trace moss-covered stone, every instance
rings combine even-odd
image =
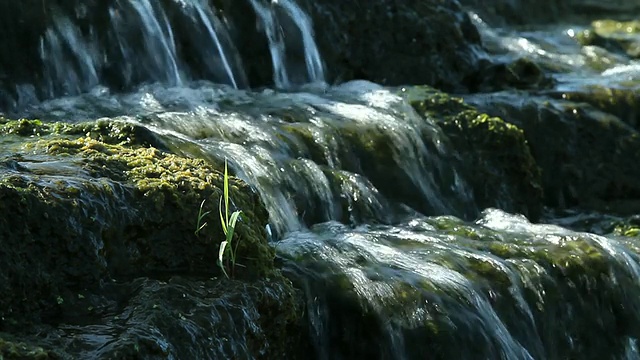
[[[97,140],[105,143],[114,145],[143,146],[152,146],[159,149],[165,149],[165,145],[159,137],[154,134],[148,129],[138,125],[122,121],[100,120],[89,122],[72,123],[56,122],[45,122],[35,119],[26,119],[12,120],[0,117],[0,134],[13,134],[21,136],[34,136],[38,137],[52,134],[59,135],[68,135],[72,138],[76,138],[80,136]]]
[[[469,180],[472,185],[476,201],[481,208],[490,207],[498,207],[510,211],[522,213],[534,219],[540,215],[542,194],[540,171],[530,151],[528,143],[521,128],[502,119],[484,114],[460,99],[427,87],[405,89],[408,99],[419,114],[432,119],[440,126],[460,155],[468,171]]]
[[[4,133],[28,135],[30,139],[0,161],[0,213],[12,215],[0,218],[0,260],[6,265],[0,283],[2,293],[7,294],[0,301],[1,328],[61,311],[62,304],[71,302],[74,289],[88,288],[98,292],[101,282],[111,278],[179,273],[221,276],[221,271],[216,264],[219,244],[224,238],[217,214],[223,179],[222,173],[203,161],[172,155],[151,147],[127,146],[126,142],[137,141],[120,129],[132,129],[124,125],[101,123],[94,126],[84,125],[46,124],[26,120],[16,122],[4,121]],[[230,197],[235,208],[242,210],[245,216],[237,226],[234,242],[237,247],[237,266],[231,271],[237,279],[253,279],[273,274],[273,251],[266,241],[265,225],[268,216],[258,196],[244,182],[232,177],[230,181]],[[212,212],[205,220],[208,224],[199,235],[194,235],[200,203],[204,200],[204,210]],[[86,137],[72,136],[79,133],[107,139],[115,145]]]
[[[598,20],[593,22],[591,29],[587,29],[578,34],[577,39],[583,45],[593,45],[601,47],[613,52],[622,53],[634,58],[640,58],[640,20],[634,20],[625,22],[607,19],[605,20]]]
[[[555,207],[581,206],[590,209],[618,213],[634,213],[639,209],[640,189],[637,180],[640,176],[640,169],[629,165],[640,161],[640,133],[617,117],[599,110],[587,104],[560,99],[556,100],[545,97],[529,97],[524,101],[520,94],[495,93],[468,97],[467,100],[493,116],[498,116],[522,128],[536,162],[542,169],[542,180],[546,204]]]
[[[587,103],[603,112],[610,113],[634,128],[640,130],[640,81],[630,81],[625,83],[596,85],[581,87],[558,94],[557,97],[579,103],[582,102]]]
[[[596,359],[622,356],[626,351],[629,339],[640,335],[638,300],[640,291],[634,266],[627,256],[637,253],[623,253],[606,239],[545,225],[533,225],[518,217],[491,210],[473,224],[450,216],[411,220],[410,226],[372,227],[360,229],[317,227],[313,229],[323,240],[293,247],[292,255],[297,255],[289,268],[316,306],[331,314],[317,333],[332,353],[347,357],[405,354],[409,359],[427,354],[433,359],[512,358],[560,359],[577,358]],[[285,243],[279,250],[285,254],[290,250]],[[354,337],[360,338],[358,345],[347,345],[355,341]],[[329,236],[326,230],[336,234],[336,240]]]
[[[43,360],[55,358],[50,356],[48,352],[39,346],[35,346],[22,342],[15,342],[7,339],[0,332],[0,359],[13,360]],[[9,338],[13,338],[10,335]]]

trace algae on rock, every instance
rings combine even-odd
[[[492,94],[467,96],[466,100],[493,116],[498,116],[522,128],[536,162],[542,169],[542,180],[546,205],[562,208],[576,206],[588,209],[624,214],[636,212],[640,207],[640,187],[637,180],[640,176],[640,169],[629,164],[640,163],[640,132],[616,116],[599,110],[588,104],[565,100],[557,100],[541,96],[530,96],[524,101],[519,94],[496,93]]]
[[[0,212],[8,215],[0,217],[0,261],[5,265],[0,277],[0,292],[5,294],[0,301],[0,329],[40,343],[29,336],[28,331],[77,318],[98,319],[129,300],[125,294],[135,290],[107,290],[111,284],[120,283],[126,289],[131,279],[139,277],[169,279],[179,275],[198,279],[221,276],[216,260],[218,245],[224,238],[220,223],[212,220],[199,236],[194,235],[198,209],[202,199],[211,198],[213,205],[222,193],[223,174],[205,161],[177,156],[147,145],[162,142],[148,131],[134,125],[106,121],[82,124],[45,123],[34,120],[11,121],[3,119],[0,123],[0,139],[9,139],[9,145],[0,155]],[[245,182],[231,176],[232,204],[247,215],[236,230],[238,263],[234,280],[228,282],[227,290],[242,291],[238,284],[254,286],[257,292],[237,295],[246,298],[247,304],[260,304],[252,296],[267,298],[259,292],[265,291],[277,298],[291,297],[288,309],[270,305],[259,315],[278,323],[261,322],[264,328],[296,326],[298,319],[295,291],[274,267],[274,251],[267,242],[265,227],[268,215],[258,195]],[[168,330],[162,321],[156,324],[160,332]],[[283,349],[276,342],[289,342],[274,339],[273,350]],[[231,312],[227,321],[242,315]],[[272,285],[258,283],[267,277]],[[221,304],[219,311],[232,311]],[[56,348],[61,343],[45,342]],[[263,335],[275,339],[276,333]],[[269,290],[269,286],[276,286],[279,290]]]
[[[459,98],[451,96],[428,87],[413,87],[404,89],[408,99],[419,114],[434,120],[442,129],[460,155],[462,162],[468,170],[467,176],[474,191],[475,198],[480,208],[498,207],[507,211],[522,213],[535,220],[540,216],[542,195],[541,174],[538,165],[532,155],[524,133],[519,127],[496,117],[492,117],[479,111]]]

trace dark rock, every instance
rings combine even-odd
[[[492,113],[483,108],[479,110],[460,99],[429,88],[423,87],[408,90],[413,107],[423,116],[433,119],[443,130],[460,156],[463,166],[468,171],[465,175],[473,189],[475,199],[479,208],[496,207],[507,211],[521,213],[534,220],[540,216],[542,208],[542,188],[539,168],[533,156],[525,132],[519,127],[500,118],[487,115]]]
[[[444,90],[465,90],[464,79],[477,71],[477,63],[481,53],[480,36],[468,17],[454,1],[424,0],[420,1],[412,0],[390,1],[382,0],[356,1],[324,0],[310,2],[309,8],[314,20],[316,38],[330,74],[330,81],[340,80],[365,79],[382,84],[392,85],[415,84],[428,84]]]
[[[625,206],[615,206],[616,202],[640,199],[640,187],[637,180],[640,176],[640,169],[631,165],[640,162],[640,136],[636,130],[612,114],[606,113],[584,103],[530,96],[526,98],[517,93],[494,93],[496,94],[478,95],[465,98],[472,104],[491,115],[500,117],[522,128],[536,162],[542,169],[542,180],[546,204],[555,207],[579,206],[606,211],[616,212],[616,208],[622,212],[633,211],[633,207],[625,210]]]

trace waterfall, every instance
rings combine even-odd
[[[301,35],[304,55],[307,81],[312,83],[325,82],[322,62],[319,51],[315,42],[311,21],[307,14],[292,0],[272,0],[266,5],[263,0],[249,0],[262,22],[263,27],[267,37],[273,65],[274,77],[274,82],[277,88],[288,88],[291,86],[287,63],[287,48],[284,40],[285,32],[276,12],[281,7],[292,22],[294,23]]]
[[[52,19],[40,38],[38,53],[43,64],[44,89],[39,97],[48,98],[63,95],[75,95],[87,92],[99,85],[120,88],[129,88],[143,83],[157,82],[173,86],[184,86],[192,81],[204,78],[229,85],[235,88],[246,87],[247,83],[239,53],[228,32],[228,25],[221,20],[208,2],[199,0],[159,2],[144,0],[116,1],[103,8],[81,4],[73,13],[65,13],[62,9],[54,8],[51,13]],[[179,43],[186,40],[191,41],[191,48]]]
[[[128,1],[138,15],[135,19],[126,19],[121,14],[121,10],[113,7],[110,12],[114,32],[116,33],[123,57],[131,64],[137,63],[135,45],[132,41],[136,41],[131,32],[142,32],[141,36],[146,58],[151,66],[147,73],[152,79],[174,85],[179,85],[184,82],[179,70],[174,37],[166,15],[161,8],[154,9],[148,0]]]
[[[79,29],[65,16],[60,16],[51,28],[47,29],[41,40],[40,47],[40,56],[45,62],[45,76],[48,80],[46,84],[48,96],[53,96],[57,93],[68,95],[88,91],[99,83],[98,73],[99,65],[93,44],[83,38]]]
[[[211,19],[217,22],[217,17],[209,15],[208,12],[202,4],[202,1],[197,1],[193,3],[193,5],[200,19],[204,25],[210,37],[213,41],[214,46],[220,59],[226,75],[229,81],[234,88],[238,89],[238,81],[237,81],[225,50],[219,38],[218,33],[221,26],[215,26]]]
[[[283,8],[295,23],[300,31],[302,36],[304,49],[304,54],[309,81],[313,83],[324,81],[324,72],[320,54],[315,42],[313,28],[310,18],[293,0],[272,0],[277,4]]]

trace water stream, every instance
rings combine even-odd
[[[219,82],[195,79],[181,57],[171,19],[156,2],[138,0],[113,4],[108,12],[128,83],[144,71],[152,81],[127,92],[116,92],[99,82],[106,64],[91,35],[61,16],[42,38],[42,56],[47,66],[48,92],[60,97],[20,109],[15,115],[50,120],[74,122],[105,117],[144,126],[160,136],[172,152],[218,163],[228,159],[232,170],[260,195],[269,212],[274,246],[285,273],[304,294],[308,324],[317,359],[541,359],[592,358],[639,359],[637,343],[640,318],[640,250],[631,239],[570,229],[570,224],[532,224],[525,217],[495,209],[478,209],[469,182],[475,174],[469,174],[437,122],[415,113],[401,87],[384,87],[362,80],[329,87],[308,85],[287,91],[298,77],[291,62],[286,21],[293,22],[303,51],[305,84],[325,81],[322,59],[315,43],[311,20],[293,0],[249,0],[261,22],[271,54],[275,89],[243,90],[245,77],[224,25],[203,2],[188,2],[193,20],[201,23]],[[554,92],[607,81],[611,76],[638,77],[638,62],[620,61],[604,68],[594,67],[589,49],[569,45],[575,26],[522,32],[492,29],[477,16],[474,20],[489,47],[505,59],[528,55],[558,70]],[[482,103],[482,95],[474,95],[469,100]]]

